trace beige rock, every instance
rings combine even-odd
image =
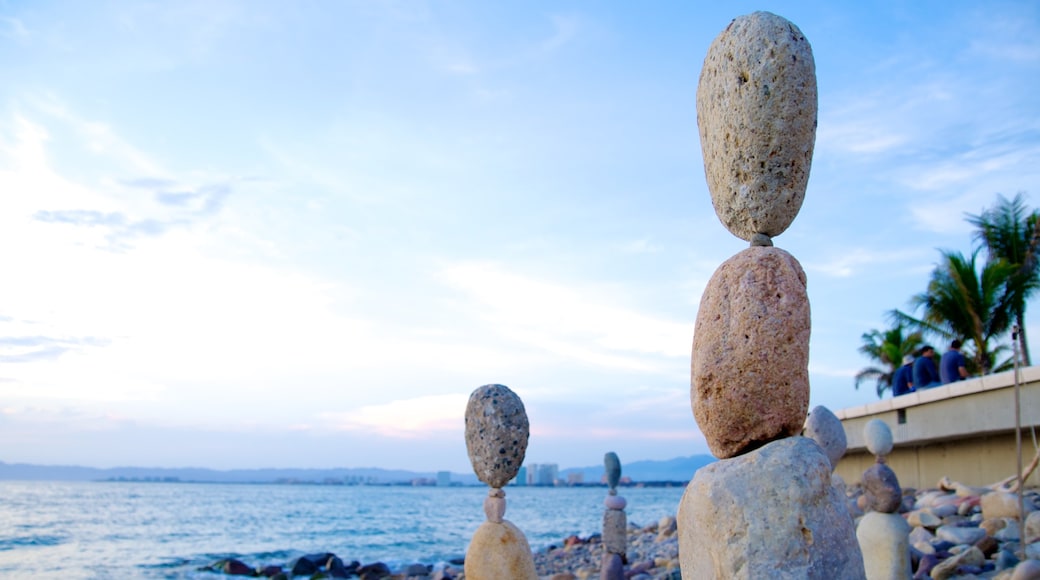
[[[1033,543],[1040,539],[1040,511],[1034,511],[1027,515],[1024,526],[1025,538],[1026,543]]]
[[[465,557],[464,569],[465,577],[469,580],[499,580],[503,579],[530,580],[538,579],[530,547],[523,533],[507,519],[500,523],[484,522],[475,532]]]
[[[967,549],[953,556],[942,561],[933,568],[929,576],[935,580],[944,580],[954,575],[958,567],[964,565],[981,565],[986,559],[984,555],[978,548],[972,546]]]
[[[691,398],[694,415],[712,453],[718,458],[729,458],[770,441],[799,433],[805,420],[809,401],[808,360],[811,319],[804,272],[795,258],[785,251],[774,247],[751,247],[740,252],[722,264],[711,278],[701,300],[696,322],[692,353]]]
[[[782,17],[766,12],[756,12],[735,19],[711,44],[702,68],[697,95],[697,115],[707,181],[717,215],[731,233],[749,242],[758,233],[773,237],[787,229],[801,208],[809,175],[817,122],[817,90],[814,61],[810,44],[795,25]]]
[[[715,462],[699,469],[685,491],[678,510],[679,555],[682,577],[700,580],[727,579],[792,578],[830,580],[864,578],[864,565],[853,522],[845,506],[844,499],[830,483],[830,462],[819,446],[809,439],[795,436],[773,442],[744,455]]]
[[[995,491],[981,495],[980,504],[983,517],[987,519],[994,518],[1013,518],[1017,519],[1019,516],[1019,495],[1015,493],[999,491]],[[1030,502],[1024,502],[1025,512],[1027,516],[1032,510],[1032,506]]]
[[[911,528],[899,514],[876,512],[869,512],[859,522],[856,533],[859,544],[862,551],[867,580],[909,579],[912,575],[912,571],[909,546],[909,536]]]
[[[1040,580],[1040,561],[1030,559],[1020,562],[1014,569],[1011,580]]]
[[[624,511],[618,510],[605,510],[603,518],[602,539],[605,551],[609,553],[626,554],[627,530],[627,517]]]

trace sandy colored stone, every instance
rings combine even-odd
[[[912,575],[912,569],[909,546],[909,536],[911,529],[903,517],[893,513],[871,512],[863,516],[858,524],[856,535],[862,551],[867,580],[909,579]]]
[[[1018,493],[999,491],[992,491],[981,496],[980,501],[981,510],[983,518],[987,519],[996,518],[1013,518],[1017,520],[1020,514],[1019,509],[1020,505]],[[1030,502],[1021,502],[1027,516],[1033,510]]]
[[[511,522],[505,520],[500,523],[484,522],[475,532],[465,557],[464,569],[466,580],[500,580],[504,579],[529,580],[537,580],[538,576],[534,564],[530,547],[523,533]]]
[[[479,387],[470,395],[465,414],[465,437],[467,449],[474,472],[480,480],[493,488],[501,488],[515,477],[524,459],[529,436],[529,423],[523,403],[515,393],[503,385],[492,384]]]
[[[709,281],[701,300],[696,322],[692,356],[691,399],[694,415],[712,453],[719,458],[729,458],[773,440],[801,432],[809,403],[808,359],[811,319],[804,272],[795,258],[785,251],[774,247],[751,247],[740,252],[722,264]]]
[[[750,242],[757,232],[772,237],[785,231],[796,216],[803,201],[809,176],[817,123],[817,89],[814,60],[810,44],[795,25],[782,17],[766,12],[755,12],[735,19],[711,44],[703,64],[697,92],[697,116],[707,181],[717,215],[731,233]]]
[[[806,438],[796,436],[773,442],[739,457],[717,461],[698,470],[687,487],[678,510],[679,555],[682,577],[700,580],[782,578],[831,580],[864,578],[864,564],[852,519],[845,505],[845,500],[831,484],[829,461],[817,444]]]
[[[843,425],[833,412],[824,406],[816,406],[810,412],[805,424],[803,435],[815,441],[821,446],[830,461],[832,468],[836,467],[847,448],[847,440]]]

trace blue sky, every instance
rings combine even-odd
[[[970,228],[963,218],[1021,190],[1040,207],[1040,5],[1035,2],[673,2],[656,4],[559,2],[0,2],[0,461],[115,466],[296,467],[373,466],[469,471],[461,421],[469,392],[486,383],[505,383],[523,398],[533,428],[527,461],[594,466],[612,449],[625,461],[708,453],[689,406],[689,365],[696,310],[707,279],[724,260],[747,246],[718,222],[705,184],[694,102],[701,64],[712,39],[736,16],[765,9],[794,21],[813,45],[819,88],[818,132],[809,187],[800,215],[774,243],[795,255],[806,271],[813,318],[810,363],[812,402],[836,409],[876,401],[873,384],[854,391],[852,375],[869,362],[856,352],[863,332],[887,325],[883,314],[924,289],[940,248],[969,252]],[[1040,341],[1035,303],[1027,330]]]

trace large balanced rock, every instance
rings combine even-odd
[[[814,61],[810,44],[795,25],[782,17],[766,12],[756,12],[736,18],[710,45],[701,73],[697,95],[697,116],[707,181],[716,213],[731,233],[750,242],[756,233],[774,237],[786,230],[801,208],[809,176],[817,122],[817,90]]]
[[[867,580],[909,579],[912,575],[912,565],[910,555],[909,535],[912,530],[905,519],[897,514],[877,512],[870,512],[863,516],[858,525],[856,535],[862,551]]]
[[[866,446],[869,452],[877,456],[882,458],[891,453],[894,444],[892,432],[888,425],[880,419],[875,418],[867,422],[864,426],[864,438]]]
[[[902,491],[895,473],[889,466],[883,463],[875,463],[864,472],[862,482],[867,509],[884,513],[896,513],[902,502]]]
[[[773,440],[799,433],[805,420],[809,399],[808,360],[811,319],[804,272],[795,258],[785,251],[774,247],[749,247],[724,262],[713,275],[702,296],[696,322],[692,356],[691,397],[694,415],[712,453],[718,458],[729,458]]]
[[[847,438],[842,423],[833,412],[824,406],[815,406],[806,420],[803,434],[821,446],[828,458],[833,470],[837,465],[847,448]]]
[[[525,456],[529,434],[529,423],[523,403],[519,397],[505,385],[489,384],[478,388],[470,395],[465,414],[465,437],[467,449],[474,471],[480,480],[493,488],[501,488],[516,476]]]
[[[538,576],[534,564],[530,547],[523,533],[511,522],[505,520],[499,523],[485,521],[476,531],[467,550],[464,566],[465,577],[469,580],[499,580],[504,579],[527,580],[537,580]]]
[[[839,492],[831,484],[830,463],[817,444],[804,437],[790,437],[769,444],[741,456],[712,463],[698,470],[688,486],[679,506],[678,519],[680,565],[683,578],[706,579],[731,579],[788,578],[829,580],[864,578],[864,566],[852,519]]]

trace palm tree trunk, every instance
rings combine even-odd
[[[1031,366],[1031,363],[1024,321],[1024,313],[1020,312],[1016,314],[1016,320],[1019,331],[1018,335],[1019,349],[1021,355],[1021,359],[1023,366]]]

